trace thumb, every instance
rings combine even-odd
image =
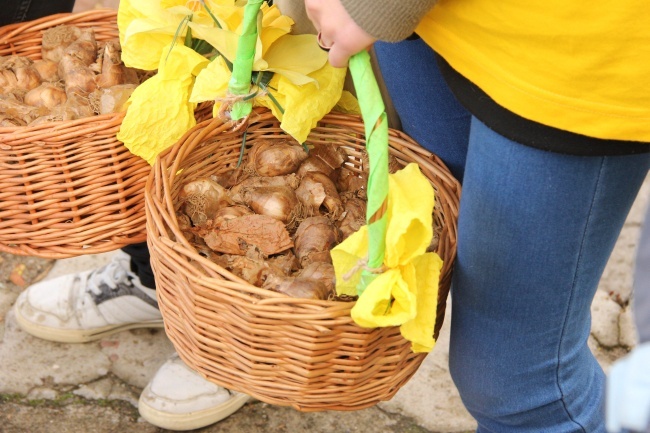
[[[348,66],[349,58],[354,54],[343,48],[340,45],[334,44],[329,51],[329,62],[333,67],[340,68],[344,68]]]

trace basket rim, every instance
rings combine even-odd
[[[101,8],[85,11],[53,14],[30,21],[10,24],[0,27],[0,45],[5,45],[10,44],[9,40],[14,37],[27,31],[36,31],[46,29],[50,27],[61,25],[73,21],[84,20],[88,18],[94,18],[88,21],[99,20],[106,18],[117,18],[118,10],[110,8]]]

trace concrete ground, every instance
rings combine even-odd
[[[136,409],[139,393],[174,349],[162,330],[127,331],[89,344],[58,344],[34,338],[18,329],[11,308],[16,297],[25,286],[42,278],[50,279],[63,274],[93,268],[107,262],[113,253],[53,261],[0,254],[0,431],[7,433],[136,433],[165,432],[140,419]],[[464,408],[448,373],[449,316],[447,317],[439,341],[413,378],[398,393],[393,400],[358,412],[301,413],[289,408],[276,407],[253,401],[225,421],[196,431],[202,432],[257,433],[323,433],[327,432],[422,433],[457,433],[473,431],[475,423]],[[650,193],[649,176],[630,214],[603,277],[592,307],[593,322],[590,346],[605,369],[636,344],[636,335],[629,305],[631,295],[633,258],[639,230]],[[100,6],[115,7],[118,0],[79,0],[76,7],[77,11]]]

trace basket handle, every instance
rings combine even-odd
[[[367,286],[383,269],[387,220],[386,214],[388,190],[388,129],[385,108],[377,82],[372,70],[369,53],[363,50],[350,58],[349,66],[360,107],[365,128],[366,147],[369,158],[369,173],[367,191],[368,198],[366,216],[369,242],[367,263],[363,270],[357,291],[360,296]],[[228,87],[229,93],[240,98],[233,105],[230,115],[232,120],[238,120],[247,116],[252,110],[252,99],[247,97],[250,92],[250,87],[258,33],[258,24],[261,20],[260,9],[264,0],[248,0],[244,12],[242,32],[239,38],[231,79]]]
[[[383,271],[387,217],[386,213],[388,193],[388,129],[387,116],[379,87],[373,72],[368,51],[363,51],[349,58],[349,68],[361,110],[365,129],[366,147],[369,158],[369,173],[367,189],[367,199],[366,221],[368,232],[368,261],[362,272],[357,291],[359,296],[378,274]]]

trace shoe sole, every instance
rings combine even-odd
[[[140,398],[138,406],[139,412],[143,419],[155,426],[164,429],[178,431],[184,431],[198,429],[218,422],[226,418],[238,410],[252,398],[245,394],[236,393],[225,402],[217,406],[199,411],[179,414],[160,411],[147,404]]]
[[[127,330],[141,328],[164,328],[163,320],[158,320],[145,322],[131,323],[120,325],[110,325],[105,327],[80,330],[59,329],[38,325],[28,320],[20,314],[19,309],[14,309],[16,320],[21,329],[33,336],[50,341],[65,343],[82,343],[96,341],[113,334]]]

